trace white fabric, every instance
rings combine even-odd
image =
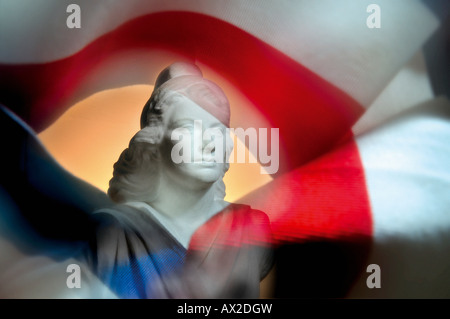
[[[0,258],[0,299],[6,298],[9,299],[46,299],[50,298],[63,299],[75,299],[98,298],[114,299],[118,297],[94,275],[87,266],[72,258],[59,261],[40,255],[31,255],[21,251],[8,240],[0,237],[0,250],[3,256],[8,256],[8,258]],[[72,264],[76,264],[80,266],[81,282],[80,288],[68,288],[66,282],[72,272],[67,272],[67,267]]]
[[[414,56],[397,74],[387,85],[386,87],[369,107],[367,110],[355,124],[352,128],[353,134],[357,136],[374,129],[393,116],[420,103],[428,101],[434,97],[422,50],[420,50]]]
[[[438,26],[438,21],[419,0],[376,0],[381,9],[381,29],[369,29],[366,25],[366,19],[370,14],[365,11],[372,0],[326,0],[274,1],[270,0],[256,1],[212,1],[206,0],[188,1],[180,0],[164,1],[130,0],[77,1],[81,8],[81,29],[67,29],[66,20],[69,15],[65,10],[72,0],[1,0],[0,5],[0,63],[42,63],[66,57],[78,51],[95,39],[131,19],[148,13],[172,10],[189,11],[207,14],[231,23],[256,36],[312,70],[348,93],[364,106],[369,106],[386,84],[411,57]]]
[[[416,107],[382,127],[357,139],[357,143],[364,168],[372,213],[374,232],[374,247],[367,264],[375,263],[381,267],[381,289],[369,289],[366,285],[366,279],[370,273],[363,274],[352,292],[351,297],[410,298],[446,298],[450,297],[450,171],[450,102],[444,98],[438,98]]]

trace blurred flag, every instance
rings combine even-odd
[[[434,100],[366,135],[354,138],[351,128],[389,82],[421,47],[426,40],[439,25],[439,21],[422,1],[376,1],[382,11],[381,29],[369,29],[366,24],[368,1],[206,1],[23,1],[1,0],[0,8],[0,102],[38,132],[47,127],[76,102],[100,90],[138,83],[151,84],[160,70],[175,60],[186,60],[206,66],[248,99],[250,105],[234,106],[234,125],[244,127],[262,127],[259,119],[245,116],[247,107],[255,110],[265,118],[265,126],[280,128],[280,169],[274,181],[242,200],[266,212],[271,220],[276,244],[280,246],[280,266],[288,268],[290,253],[296,257],[278,291],[285,289],[290,276],[301,277],[292,293],[304,296],[342,296],[348,292],[353,281],[359,278],[364,283],[364,266],[369,260],[397,273],[387,275],[393,289],[367,290],[357,282],[356,297],[376,291],[375,296],[405,296],[426,286],[429,296],[449,294],[445,289],[431,291],[433,287],[442,287],[450,281],[446,259],[436,269],[419,257],[416,265],[417,250],[428,252],[427,261],[445,255],[443,243],[449,227],[446,194],[449,188],[446,139],[449,133],[447,100]],[[70,29],[66,23],[70,13],[65,11],[70,3],[77,3],[81,10],[81,28]],[[51,180],[39,179],[31,188],[39,189],[42,183],[57,190]],[[321,281],[302,285],[304,277]],[[429,234],[437,244],[428,250]],[[3,139],[11,138],[4,126],[2,130]],[[388,111],[395,114],[398,106],[393,104]],[[404,257],[401,263],[394,262],[393,256]],[[442,275],[431,277],[427,275],[429,271]],[[10,183],[12,179],[4,178],[2,184]],[[372,242],[376,244],[371,253],[369,249]],[[408,273],[400,265],[411,267]],[[72,183],[72,176],[66,176],[68,183]],[[90,210],[81,206],[80,211]]]
[[[213,69],[246,96],[255,108],[269,120],[269,126],[280,128],[280,142],[287,154],[282,154],[282,170],[293,168],[325,152],[344,135],[390,80],[418,49],[437,26],[439,22],[420,1],[378,1],[383,8],[383,26],[379,29],[369,29],[366,24],[368,1],[336,1],[324,0],[312,3],[308,1],[284,2],[260,1],[168,1],[77,1],[80,8],[81,28],[68,29],[67,22],[70,14],[66,10],[71,1],[2,1],[0,37],[2,44],[0,55],[1,88],[0,101],[15,112],[36,130],[40,131],[53,121],[75,102],[100,89],[139,83],[152,83],[160,70],[178,58],[204,64]],[[240,127],[260,127],[249,118]],[[412,31],[418,19],[422,22],[420,30]]]

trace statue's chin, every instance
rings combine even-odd
[[[187,180],[189,180],[189,184],[186,186],[193,189],[195,188],[199,189],[208,188],[212,186],[220,177],[220,175],[214,170],[207,167],[206,167],[199,170],[197,170],[188,176],[186,176]]]

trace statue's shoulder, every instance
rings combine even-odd
[[[241,214],[250,218],[258,218],[263,219],[269,221],[267,214],[260,210],[254,208],[249,205],[245,204],[243,204],[231,203],[226,209],[231,211],[235,214]]]
[[[116,204],[111,206],[102,208],[97,210],[93,212],[92,216],[95,221],[99,226],[103,227],[107,226],[111,228],[122,228],[132,229],[135,225],[139,225],[143,217],[141,212],[136,208],[123,204]]]
[[[247,236],[258,238],[258,241],[263,241],[270,242],[271,238],[271,225],[270,220],[266,213],[260,210],[253,208],[249,205],[243,204],[231,204],[225,209],[227,210],[226,215],[228,215],[228,219],[233,228],[240,227],[246,230]]]

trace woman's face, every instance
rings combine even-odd
[[[187,97],[178,94],[170,100],[170,105],[164,113],[165,134],[161,144],[160,149],[163,160],[168,175],[179,182],[185,183],[186,187],[197,188],[208,187],[216,181],[221,178],[224,172],[226,155],[226,127],[219,120]]]

